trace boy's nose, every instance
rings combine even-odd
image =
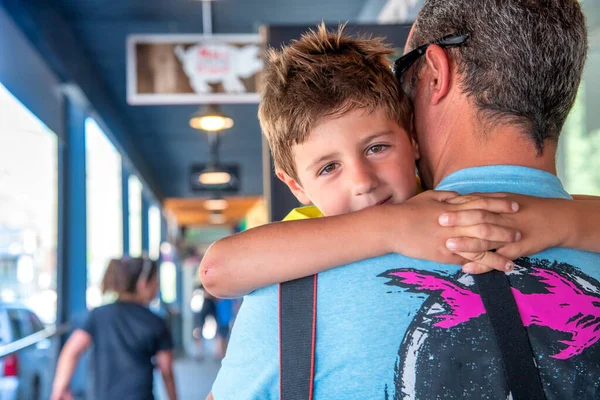
[[[353,180],[352,185],[353,195],[357,196],[371,193],[374,190],[378,187],[379,183],[376,175],[369,169],[361,166],[361,167],[355,169],[353,176]]]

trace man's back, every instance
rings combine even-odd
[[[319,275],[318,286],[315,398],[369,399],[380,398],[441,398],[506,399],[507,391],[499,353],[484,309],[471,277],[460,272],[458,267],[391,255],[348,265]],[[509,277],[524,323],[527,328],[548,398],[598,398],[600,394],[600,298],[600,254],[552,248],[533,257],[520,259]],[[277,319],[277,287],[269,287],[247,296],[236,321],[227,356],[213,390],[215,399],[262,399],[279,397],[279,348]],[[484,167],[464,170],[447,177],[437,188],[465,193],[476,191],[506,191],[545,197],[567,197],[557,178],[541,171],[518,167]]]

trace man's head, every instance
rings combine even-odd
[[[563,125],[576,96],[587,52],[587,34],[584,17],[577,0],[427,0],[419,14],[407,43],[407,52],[451,34],[466,34],[469,38],[461,44],[448,47],[430,46],[405,74],[403,86],[414,100],[416,128],[423,159],[420,165],[426,174],[437,176],[435,170],[443,159],[442,151],[453,149],[452,136],[446,136],[445,130],[471,130],[482,143],[492,140],[497,127],[510,127],[531,144],[534,156],[541,157],[547,147],[554,150]],[[457,119],[470,112],[472,117],[469,121]]]
[[[280,51],[270,50],[267,55],[259,117],[262,129],[269,142],[278,177],[288,185],[296,197],[304,204],[313,203],[326,215],[334,215],[357,210],[386,201],[395,202],[403,201],[415,193],[415,167],[416,149],[408,133],[411,123],[411,105],[399,88],[389,67],[392,50],[377,39],[366,38],[356,39],[344,36],[341,29],[336,32],[328,32],[322,24],[316,31],[310,31]]]

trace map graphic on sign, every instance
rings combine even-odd
[[[198,93],[212,93],[212,87],[208,84],[222,83],[224,91],[230,93],[248,92],[248,90],[241,79],[253,76],[263,68],[263,61],[259,58],[260,52],[260,47],[251,45],[243,47],[239,47],[224,44],[220,45],[198,45],[190,47],[184,50],[183,46],[175,46],[175,53],[183,65],[185,73],[189,77],[192,88]]]
[[[185,104],[212,103],[255,103],[259,101],[258,89],[260,74],[263,68],[262,52],[263,46],[258,35],[152,35],[146,36],[134,35],[128,37],[127,82],[127,95],[128,103],[134,105]]]

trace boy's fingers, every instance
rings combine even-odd
[[[462,267],[463,272],[471,274],[479,274],[489,272],[495,269],[488,267],[484,265],[473,262],[471,262],[466,264]]]
[[[498,248],[497,253],[509,259],[514,260],[525,255],[527,255],[523,248],[524,243],[520,242],[509,243],[502,246]]]
[[[447,203],[452,204],[462,204],[471,202],[479,198],[479,196],[471,195],[461,195],[446,200]]]
[[[448,212],[440,216],[438,220],[440,225],[445,226],[466,226],[482,224],[484,223],[501,224],[502,218],[499,214],[484,210],[464,210],[462,211]]]
[[[466,237],[482,239],[484,240],[498,242],[504,242],[504,244],[521,240],[521,233],[514,229],[492,224],[479,224],[477,225],[472,225],[463,227],[455,228],[456,237]]]
[[[459,210],[476,209],[485,210],[497,213],[516,213],[519,209],[519,205],[517,202],[501,197],[496,198],[494,197],[486,197],[470,195],[465,196],[460,196],[448,199],[445,202],[449,204],[457,205]]]
[[[507,193],[498,192],[492,193],[487,193],[475,192],[470,194],[462,195],[457,195],[447,202],[454,204],[461,204],[471,202],[478,199],[483,198],[495,198],[500,199],[508,197],[510,195]]]
[[[483,252],[493,250],[505,245],[505,242],[498,242],[485,240],[476,238],[464,237],[460,237],[458,238],[451,238],[446,241],[446,245],[447,249],[454,253],[469,252],[473,253],[478,252]]]
[[[517,212],[519,209],[519,205],[517,202],[502,198],[493,198],[481,197],[468,202],[459,204],[458,208],[462,210],[473,209],[487,210],[488,211],[498,213],[509,213],[511,214]]]
[[[462,257],[474,263],[483,265],[487,267],[505,272],[511,271],[514,267],[514,263],[510,260],[496,253],[487,251],[489,252],[470,253],[472,252],[463,252],[457,253]]]

